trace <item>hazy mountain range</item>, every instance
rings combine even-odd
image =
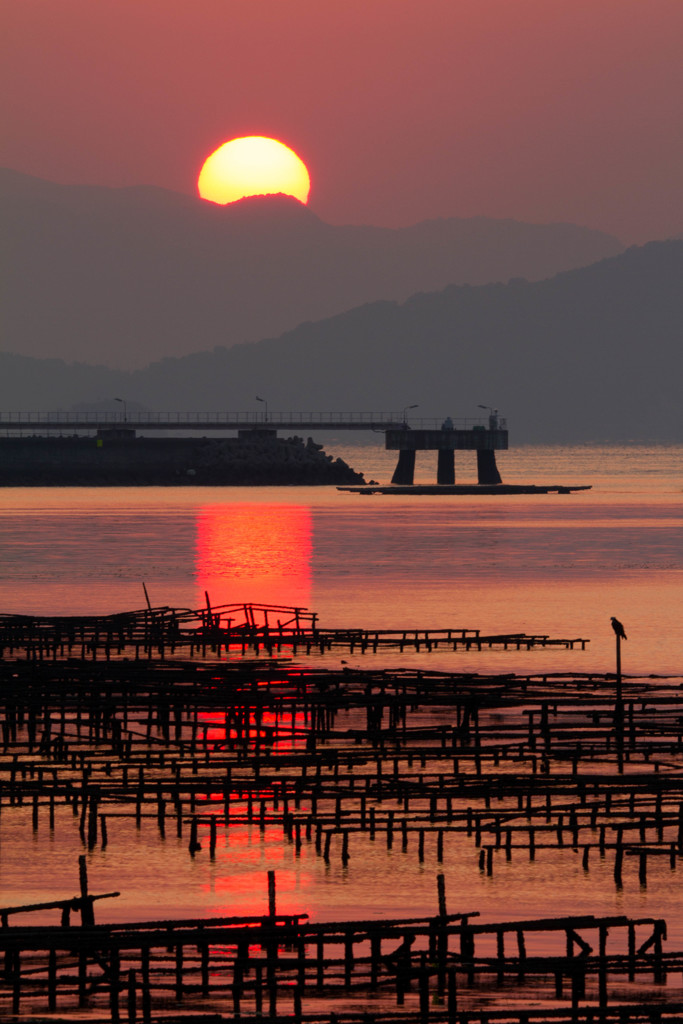
[[[495,406],[508,418],[512,443],[598,440],[683,440],[683,242],[672,240],[631,248],[617,256],[537,282],[520,280],[474,287],[451,285],[438,292],[414,295],[405,302],[376,301],[327,319],[301,325],[277,338],[162,360],[134,373],[7,354],[0,357],[0,409],[67,408],[77,403],[111,402],[114,395],[145,408],[169,410],[256,410],[255,394],[267,398],[271,410],[398,410],[407,404],[420,403],[415,415],[476,415],[478,403]]]
[[[452,284],[478,285],[520,277],[537,280],[620,253],[624,246],[610,235],[566,224],[536,225],[484,218],[432,220],[401,229],[328,225],[295,200],[285,196],[254,198],[224,207],[154,187],[115,189],[96,186],[63,186],[4,169],[0,174],[0,199],[4,239],[2,350],[28,356],[62,358],[129,369],[142,367],[153,360],[273,337],[306,321],[319,320],[378,299],[404,301],[416,292],[437,290]]]

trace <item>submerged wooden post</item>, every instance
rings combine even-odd
[[[21,953],[18,948],[14,951],[12,981],[12,1010],[13,1014],[18,1015],[20,1010],[21,988],[21,982],[22,978],[21,971]]]
[[[269,870],[267,875],[268,879],[268,912],[270,917],[274,918],[276,915],[276,898],[275,875],[275,871]]]
[[[80,904],[81,922],[83,927],[90,927],[94,926],[94,921],[93,900],[88,894],[88,887],[86,857],[83,855],[79,855],[79,871],[80,891],[81,895],[80,900]]]
[[[616,638],[616,670],[614,727],[618,770],[619,774],[623,774],[624,752],[624,716],[622,686],[621,647],[621,640],[627,638],[622,623],[612,615],[611,622]]]
[[[437,877],[438,901],[439,907],[439,916],[445,917],[447,913],[445,883],[445,876],[442,874],[438,874]]]
[[[624,761],[623,738],[623,707],[622,684],[621,653],[621,636],[617,631],[616,638],[616,695],[614,721],[618,770],[619,774],[623,774]]]
[[[127,1013],[129,1024],[135,1024],[137,1014],[136,1013],[136,973],[134,969],[129,969],[127,981]]]
[[[54,948],[49,951],[48,964],[48,1008],[50,1012],[55,1012],[57,1003],[57,974],[56,951]]]
[[[120,983],[120,953],[117,947],[112,946],[110,950],[109,969],[109,986],[110,1012],[111,1020],[116,1024],[120,1018],[119,1005]]]
[[[143,1024],[150,1024],[151,1016],[151,997],[150,974],[150,950],[148,945],[144,945],[141,951],[141,969],[142,991],[142,1016]]]

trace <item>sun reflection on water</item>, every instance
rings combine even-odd
[[[199,606],[204,603],[204,593],[208,594],[213,608],[236,602],[249,602],[302,608],[309,606],[311,593],[312,519],[310,508],[271,503],[208,504],[198,509],[196,523],[196,574]],[[235,900],[259,905],[266,893],[265,874],[267,869],[283,867],[282,827],[269,825],[264,833],[250,827],[231,828],[229,844],[222,837],[217,862],[221,865],[205,888],[211,892],[222,912],[231,912]],[[237,729],[225,712],[206,712],[201,716],[209,737],[220,746],[229,748],[247,737],[269,747],[291,748],[302,744],[303,714],[287,712],[275,718],[272,713],[254,714]],[[279,904],[292,912],[302,901],[302,882],[295,873],[278,871]],[[229,794],[232,813],[245,816],[248,806],[245,794],[233,791]],[[209,802],[223,801],[223,794],[212,793]]]
[[[311,594],[312,520],[309,507],[270,503],[256,503],[204,505],[197,510],[196,529],[196,574],[199,606],[204,604],[204,593],[208,592],[213,607],[236,602],[251,602],[308,608]]]

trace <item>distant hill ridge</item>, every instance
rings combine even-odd
[[[12,355],[0,356],[0,409],[69,407],[76,403],[110,402],[116,394],[144,408],[167,410],[255,410],[254,395],[266,396],[272,410],[332,410],[397,409],[416,402],[421,408],[412,415],[477,415],[477,404],[493,405],[509,418],[512,444],[601,440],[655,440],[683,442],[683,406],[680,395],[683,372],[683,241],[671,240],[632,248],[615,257],[538,282],[518,281],[480,286],[450,286],[438,292],[414,295],[404,303],[376,301],[319,322],[303,324],[277,338],[158,361],[132,373]]]
[[[9,170],[0,170],[0,192],[6,260],[3,272],[3,350],[28,356],[57,357],[131,369],[157,359],[273,337],[302,323],[336,315],[376,299],[403,301],[418,291],[433,291],[454,283],[477,285],[519,277],[537,280],[620,253],[624,247],[613,236],[568,224],[537,225],[485,218],[431,220],[401,229],[326,225],[312,211],[288,196],[257,197],[223,207],[151,186],[118,189],[80,185],[58,185]]]

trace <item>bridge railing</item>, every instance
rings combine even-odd
[[[74,428],[93,429],[105,427],[194,428],[232,429],[265,426],[286,428],[313,427],[320,429],[397,429],[405,425],[417,429],[440,429],[445,417],[422,417],[408,416],[402,411],[236,411],[197,412],[193,411],[140,411],[129,409],[105,411],[14,411],[0,412],[0,429]],[[477,418],[450,418],[455,429],[467,429],[488,423],[487,419]]]

